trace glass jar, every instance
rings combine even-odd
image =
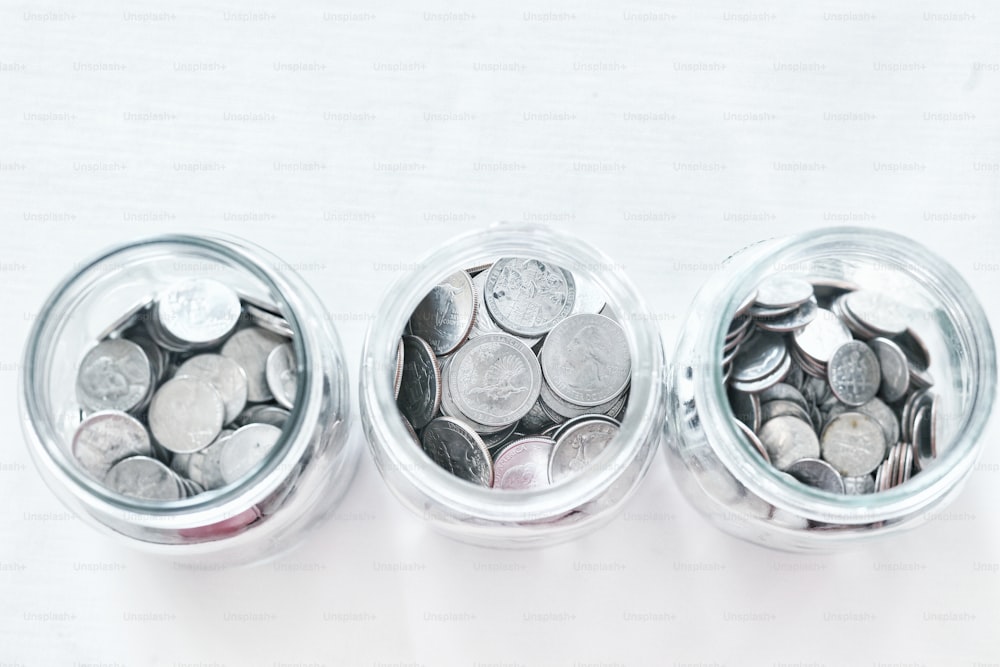
[[[687,499],[722,530],[752,542],[781,549],[799,551],[826,551],[918,525],[928,520],[956,495],[971,471],[984,444],[980,439],[994,402],[996,377],[995,348],[991,330],[981,305],[955,269],[920,244],[894,233],[860,228],[831,228],[755,244],[728,258],[722,270],[703,286],[690,308],[668,372],[667,391],[669,405],[665,425],[665,453],[672,472]],[[873,288],[888,294],[920,316],[919,332],[929,353],[935,392],[941,402],[937,416],[937,460],[901,485],[879,493],[860,495],[837,495],[800,484],[766,463],[738,431],[728,400],[721,367],[721,352],[729,324],[753,286],[776,271]]]
[[[374,460],[387,485],[403,504],[434,528],[460,541],[496,547],[526,547],[550,544],[575,538],[606,523],[619,511],[643,478],[658,446],[664,413],[663,388],[664,354],[656,326],[623,269],[594,248],[576,237],[543,226],[499,223],[486,229],[454,238],[423,259],[412,272],[400,277],[386,293],[369,327],[363,349],[360,388],[362,422]],[[394,400],[394,377],[398,342],[414,309],[430,290],[452,272],[492,262],[503,256],[527,256],[558,265],[601,289],[627,335],[632,365],[631,386],[627,406],[618,435],[584,471],[548,488],[525,490],[501,490],[477,486],[457,478],[431,460],[409,434]]]
[[[71,510],[90,524],[144,551],[206,566],[247,564],[282,553],[296,544],[305,529],[315,524],[340,501],[356,470],[360,447],[349,441],[348,377],[339,338],[321,302],[304,280],[267,251],[234,237],[168,235],[121,245],[80,266],[56,288],[35,319],[25,350],[19,390],[22,425],[31,455],[45,482]],[[74,390],[80,361],[113,322],[166,286],[191,277],[213,278],[245,296],[276,306],[291,328],[297,371],[297,398],[273,450],[238,482],[180,500],[152,501],[129,497],[113,492],[81,470],[71,452],[71,439],[82,417]]]

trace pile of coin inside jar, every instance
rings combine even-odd
[[[722,373],[737,426],[765,461],[804,484],[830,492],[855,495],[884,491],[904,483],[936,458],[937,397],[929,390],[933,383],[928,350],[912,326],[907,309],[889,295],[838,281],[777,274],[766,278],[740,306],[727,331],[722,357]]]
[[[503,257],[490,264],[454,272],[434,287],[414,310],[397,349],[395,386],[397,404],[415,443],[440,466],[470,483],[500,489],[538,489],[557,483],[589,467],[616,436],[626,406],[631,374],[631,359],[626,335],[601,291],[583,277],[544,261],[528,257]]]
[[[72,439],[72,454],[87,473],[120,494],[150,500],[177,500],[231,484],[255,468],[274,447],[296,398],[297,375],[291,328],[277,307],[235,292],[221,282],[200,278],[180,281],[132,308],[99,335],[97,344],[86,353],[78,369],[76,392],[82,419]]]

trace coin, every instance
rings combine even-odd
[[[591,314],[600,314],[606,303],[604,292],[590,279],[585,276],[578,273],[574,273],[573,278],[576,290],[572,314],[588,313]]]
[[[223,487],[228,483],[222,476],[221,465],[221,456],[229,439],[235,431],[224,430],[215,441],[205,448],[189,455],[186,465],[186,476],[193,480],[207,490],[211,490]],[[174,460],[181,455],[175,455]]]
[[[877,394],[881,380],[881,370],[875,353],[862,341],[850,341],[837,348],[828,365],[828,377],[831,389],[839,400],[849,405],[859,406],[872,399]]]
[[[756,380],[743,382],[736,380],[732,380],[732,387],[740,391],[751,393],[761,392],[774,385],[782,382],[788,375],[793,365],[793,361],[791,355],[786,353],[776,369],[768,375]]]
[[[733,361],[733,371],[731,379],[736,382],[750,382],[759,380],[775,372],[780,367],[787,357],[787,351],[783,337],[776,333],[760,331],[756,333],[741,346]]]
[[[110,339],[101,342],[89,350],[82,360],[77,374],[76,389],[77,399],[86,411],[114,410],[131,411],[142,405],[152,386],[153,372],[147,355],[138,344],[122,339]]]
[[[172,470],[158,460],[144,456],[133,456],[116,463],[108,472],[105,481],[109,488],[123,495],[141,499],[154,500],[177,500],[184,497],[185,493],[178,477]]]
[[[861,495],[875,492],[875,479],[869,474],[860,476],[848,476],[842,477],[845,488],[845,494],[850,495]]]
[[[157,319],[163,330],[175,339],[194,346],[215,344],[233,330],[240,318],[241,304],[238,295],[226,285],[210,279],[194,278],[172,285],[159,296],[156,305]]]
[[[263,423],[282,428],[290,416],[289,411],[281,407],[273,405],[254,405],[247,408],[234,420],[233,424],[238,427],[253,423]]]
[[[219,459],[219,471],[222,479],[226,484],[230,484],[240,479],[260,464],[274,448],[282,433],[281,429],[267,424],[256,423],[241,427],[224,441]]]
[[[545,339],[539,357],[542,373],[551,390],[562,399],[580,406],[593,406],[605,403],[621,394],[628,385],[631,375],[631,362],[627,339],[621,326],[609,318],[595,314],[581,314],[568,317],[555,326]]]
[[[809,412],[799,404],[793,401],[783,400],[774,400],[762,404],[761,411],[761,416],[762,422],[766,422],[779,416],[793,416],[809,424],[815,428],[815,425]]]
[[[843,298],[842,304],[846,312],[855,318],[866,328],[875,332],[879,335],[886,336],[898,335],[907,331],[908,325],[902,306],[896,300],[889,296],[875,291],[862,289],[848,293]]]
[[[811,426],[800,419],[790,416],[779,416],[763,424],[758,435],[761,442],[764,446],[773,465],[780,470],[784,470],[790,465],[801,458],[818,458],[820,453],[820,444]]]
[[[821,364],[826,364],[839,347],[852,339],[850,331],[836,315],[829,310],[818,309],[813,320],[802,329],[794,333],[793,339],[795,347],[812,360]]]
[[[795,307],[807,302],[813,295],[813,287],[809,282],[797,276],[784,273],[776,273],[762,280],[758,286],[755,301],[759,305],[770,308]]]
[[[461,421],[450,417],[439,417],[429,423],[422,433],[421,442],[422,448],[434,462],[458,477],[474,484],[489,487],[494,483],[494,466],[487,447],[476,433]]]
[[[158,443],[172,452],[186,453],[196,451],[210,444],[219,434],[225,418],[225,405],[218,391],[209,382],[193,377],[176,377],[162,384],[154,395],[150,405],[148,418],[150,430]]]
[[[267,384],[266,375],[266,360],[271,351],[276,347],[287,342],[286,338],[256,326],[252,326],[237,331],[228,338],[221,348],[221,354],[235,361],[245,372],[247,379],[247,400],[251,402],[262,402],[271,400],[273,396]]]
[[[290,324],[281,315],[251,304],[244,304],[244,311],[252,323],[259,327],[286,338],[290,338],[294,337],[294,332]]]
[[[470,341],[454,354],[451,371],[452,391],[456,406],[462,413],[478,423],[488,426],[504,426],[525,416],[538,398],[541,386],[542,376],[538,361],[530,349],[514,337],[504,334],[485,334]]]
[[[219,392],[225,407],[224,423],[233,422],[246,405],[248,386],[247,376],[243,368],[230,358],[217,354],[200,354],[189,359],[180,365],[175,373],[175,377],[194,377],[208,382]]]
[[[134,301],[132,306],[128,307],[122,315],[117,318],[104,329],[100,331],[96,337],[99,342],[109,338],[116,338],[121,336],[124,331],[130,328],[138,322],[144,317],[148,317],[148,312],[155,299],[155,295],[145,295]]]
[[[285,343],[274,348],[268,356],[265,366],[265,375],[269,389],[278,403],[290,411],[294,405],[297,391],[298,377],[295,355],[291,343]]]
[[[824,428],[821,439],[822,458],[833,466],[844,476],[856,476],[868,474],[874,471],[885,458],[887,450],[884,432],[879,424],[874,419],[858,412],[847,412],[836,417]]]
[[[448,276],[432,289],[417,306],[409,320],[410,333],[420,337],[430,345],[436,355],[443,355],[451,353],[466,339],[475,319],[477,303],[473,281],[465,271],[458,271]]]
[[[909,364],[906,356],[900,347],[890,340],[882,337],[875,337],[867,343],[876,354],[880,366],[881,380],[879,392],[883,399],[891,403],[898,401],[906,394],[909,388],[910,374]]]
[[[404,346],[402,340],[400,340],[397,346],[396,364],[395,369],[393,387],[394,385],[394,399],[398,399],[402,381],[404,366]]]
[[[424,340],[416,336],[407,335],[402,338],[404,349],[404,367],[401,387],[397,404],[403,414],[416,429],[421,429],[433,419],[441,405],[441,371],[432,349]]]
[[[758,316],[754,318],[757,326],[762,329],[774,332],[794,332],[802,329],[815,319],[819,310],[815,298],[812,298],[788,313],[780,315]]]
[[[494,463],[494,488],[513,490],[523,490],[544,488],[549,486],[548,466],[555,444],[551,439],[538,436],[530,436],[510,444],[499,452]]]
[[[841,475],[835,468],[825,461],[813,458],[806,458],[795,461],[785,471],[804,484],[816,488],[833,493],[845,494],[845,482]]]
[[[560,429],[556,434],[555,442],[548,465],[548,481],[555,483],[572,476],[590,467],[595,459],[612,441],[619,431],[619,426],[600,418],[583,420]]]
[[[485,305],[496,324],[507,332],[521,336],[538,336],[546,333],[572,312],[576,293],[575,283],[572,274],[556,266],[537,259],[518,257],[508,257],[497,260],[489,270],[484,288]]]
[[[766,448],[757,435],[751,428],[739,420],[734,420],[737,427],[747,440],[767,463],[771,463],[770,458]]]
[[[779,383],[766,389],[759,394],[759,401],[761,404],[776,400],[784,400],[794,402],[804,409],[808,409],[808,402],[801,392],[792,385],[785,383]],[[824,382],[823,386],[826,386]]]
[[[149,436],[144,426],[135,418],[121,411],[104,411],[91,414],[79,425],[74,433],[71,445],[71,451],[82,468],[96,479],[103,480],[112,466],[123,459],[136,455],[151,456],[153,452]]]

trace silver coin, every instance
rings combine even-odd
[[[134,456],[151,456],[153,452],[149,436],[145,427],[133,417],[121,411],[106,411],[94,413],[83,420],[74,433],[71,445],[71,450],[75,458],[86,472],[98,480],[103,480],[112,466],[123,459]]]
[[[833,302],[847,293],[861,288],[855,283],[839,279],[827,278],[811,278],[810,281],[813,287],[814,294],[821,308],[828,309]]]
[[[222,488],[226,483],[221,471],[221,456],[229,439],[235,431],[226,430],[221,433],[217,439],[207,447],[189,455],[185,466],[186,470],[184,474],[207,490]],[[181,455],[174,455],[175,459]]]
[[[576,294],[575,281],[570,273],[556,266],[537,259],[516,257],[500,258],[490,269],[484,287],[485,305],[496,324],[506,331],[515,335],[532,337],[545,334],[572,312]]]
[[[756,304],[769,308],[796,307],[808,301],[813,295],[813,287],[809,282],[797,276],[785,273],[776,273],[762,280],[757,289]]]
[[[282,406],[289,410],[293,408],[296,399],[298,380],[296,357],[291,343],[286,343],[273,349],[267,359],[265,367],[265,374],[268,386],[276,401]]]
[[[759,331],[747,340],[740,348],[733,361],[733,370],[731,379],[736,382],[751,382],[759,380],[772,374],[780,368],[787,357],[787,351],[783,337],[775,333]]]
[[[804,409],[808,409],[808,402],[801,392],[792,385],[787,383],[779,383],[763,391],[759,395],[759,402],[762,404],[776,400],[782,400],[791,401],[799,405]]]
[[[581,274],[573,274],[576,290],[572,314],[588,313],[591,314],[600,314],[606,303],[606,299],[604,293],[595,283],[585,276]]]
[[[186,496],[178,477],[171,469],[158,460],[144,456],[134,456],[116,463],[108,472],[105,482],[109,488],[123,495],[146,500],[177,500]]]
[[[140,346],[146,354],[151,369],[153,384],[163,380],[165,377],[170,364],[170,353],[156,344],[146,333],[144,327],[141,329],[134,329],[127,331],[123,337],[128,340]],[[151,386],[151,390],[155,387]]]
[[[800,419],[790,416],[779,416],[763,424],[758,435],[761,442],[764,446],[773,465],[780,470],[784,470],[797,460],[805,458],[818,458],[820,454],[820,444],[815,433],[810,425]]]
[[[274,348],[287,342],[287,338],[258,327],[248,327],[235,332],[221,347],[221,354],[235,361],[245,372],[247,379],[247,400],[251,402],[262,402],[271,400],[273,396],[267,384],[266,375],[266,359]]]
[[[225,405],[218,391],[207,381],[192,377],[176,377],[166,382],[158,388],[151,402],[148,416],[150,431],[158,443],[172,452],[186,453],[196,451],[209,445],[220,433],[225,417]]]
[[[779,416],[793,416],[809,424],[815,428],[810,412],[794,401],[780,400],[773,400],[761,405],[761,418],[762,422],[767,422]]]
[[[524,417],[538,398],[542,382],[542,375],[538,360],[529,348],[516,338],[505,334],[485,334],[470,341],[455,353],[450,370],[451,389],[456,405],[460,411],[474,421],[487,426],[505,426]]]
[[[460,478],[474,484],[488,487],[493,485],[494,467],[488,449],[480,437],[468,426],[461,421],[450,417],[440,417],[430,422],[422,432],[421,443],[423,449],[435,463]]]
[[[881,372],[877,356],[863,341],[850,341],[840,346],[834,353],[828,365],[828,379],[831,389],[840,401],[849,405],[859,406],[874,398],[878,392],[881,380]]]
[[[421,429],[433,419],[441,405],[442,387],[441,370],[431,347],[422,339],[416,336],[407,335],[402,338],[404,349],[404,367],[401,387],[397,404],[403,414],[416,429]]]
[[[767,449],[754,431],[740,420],[734,420],[737,427],[746,439],[767,463],[770,463],[770,456],[767,451]]]
[[[907,330],[908,324],[904,308],[899,302],[887,295],[875,291],[863,289],[846,294],[841,302],[846,312],[855,318],[866,328],[881,336],[890,336],[902,334]]]
[[[583,420],[560,429],[557,433],[548,464],[548,480],[552,483],[556,483],[590,468],[594,460],[612,441],[619,431],[618,425],[599,418]]]
[[[875,492],[875,481],[871,474],[857,476],[846,476],[842,477],[844,483],[846,495],[863,495]]]
[[[793,339],[795,347],[812,360],[821,364],[826,364],[839,347],[852,339],[851,333],[838,316],[829,310],[818,309],[813,320],[801,330],[795,332]]]
[[[477,301],[475,295],[475,290],[471,277],[464,271],[458,271],[448,276],[432,289],[417,306],[409,320],[409,331],[427,342],[438,356],[451,353],[467,338],[476,316]]]
[[[151,389],[153,382],[153,370],[145,352],[138,344],[122,339],[110,339],[101,342],[87,352],[79,366],[76,384],[76,396],[85,411],[115,410],[130,411],[142,405]]]
[[[581,314],[568,317],[555,326],[545,339],[539,357],[543,376],[554,393],[564,400],[580,406],[594,406],[606,403],[621,394],[629,384],[631,373],[631,361],[627,338],[621,326],[608,318],[595,314]]]
[[[396,364],[395,369],[393,387],[394,385],[394,399],[398,399],[402,381],[404,366],[404,346],[402,340],[400,340],[397,346]]]
[[[219,460],[219,470],[222,478],[226,484],[230,484],[242,478],[262,462],[273,449],[280,438],[282,430],[274,426],[258,423],[244,426],[238,429],[223,443]]]
[[[186,280],[173,285],[162,293],[157,300],[156,312],[159,323],[168,334],[179,340],[192,345],[202,345],[215,344],[232,331],[238,323],[241,313],[241,305],[238,295],[226,285],[210,279],[198,278]]]
[[[779,365],[771,374],[755,380],[743,382],[734,379],[732,382],[732,388],[748,393],[754,393],[761,392],[786,379],[793,365],[793,361],[790,354],[785,354],[784,358],[780,361]]]
[[[890,340],[882,337],[877,337],[867,342],[878,358],[881,375],[881,383],[879,392],[883,399],[893,404],[905,396],[909,388],[910,373],[909,364],[906,356],[900,347]]]
[[[541,404],[541,397],[531,408],[519,422],[519,429],[527,433],[539,433],[546,428],[554,424],[548,416]]]
[[[255,405],[247,408],[234,420],[233,424],[238,427],[254,423],[262,423],[271,425],[279,428],[283,428],[290,415],[289,411],[281,407],[273,405]]]
[[[603,414],[611,411],[619,405],[622,397],[616,397],[605,403],[595,406],[582,406],[569,402],[554,394],[548,383],[542,380],[539,396],[546,414],[553,414],[561,417],[560,422],[571,419],[591,414]]]
[[[498,452],[494,464],[494,488],[513,490],[525,490],[549,487],[549,463],[555,444],[551,439],[538,436],[530,436],[511,443]]]
[[[758,328],[773,332],[792,332],[801,330],[814,320],[819,310],[816,300],[812,298],[787,314],[770,316],[759,316],[754,318]]]
[[[858,476],[872,473],[886,457],[887,448],[884,431],[877,421],[868,416],[858,412],[847,412],[836,417],[824,428],[821,439],[821,457],[845,476]]]
[[[271,312],[251,304],[244,303],[243,307],[246,314],[249,319],[254,325],[286,338],[294,338],[294,331],[286,319],[279,314]]]
[[[792,463],[785,471],[802,483],[812,487],[833,493],[842,494],[846,493],[845,482],[840,473],[832,466],[823,460],[812,458],[806,458]]]
[[[504,428],[492,433],[481,433],[477,431],[486,446],[491,452],[496,448],[508,441],[518,429],[520,422],[515,422]]]
[[[224,423],[232,423],[247,404],[248,381],[244,369],[232,359],[218,354],[202,354],[192,357],[181,364],[175,373],[175,377],[193,377],[206,381],[216,389],[224,402],[225,410]]]

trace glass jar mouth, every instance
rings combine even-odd
[[[24,432],[33,439],[36,464],[48,467],[88,505],[116,511],[136,522],[178,519],[197,525],[200,521],[215,522],[222,518],[239,516],[256,499],[262,499],[282,482],[288,471],[282,469],[282,461],[304,447],[302,435],[306,423],[318,417],[321,374],[311,369],[311,359],[317,357],[313,335],[300,323],[295,288],[277,268],[282,264],[273,255],[236,237],[225,235],[167,234],[117,245],[82,263],[58,284],[42,306],[31,328],[23,356],[19,396],[22,403],[22,424]],[[247,272],[264,286],[278,306],[294,333],[292,343],[297,361],[297,399],[280,437],[271,452],[237,483],[179,500],[153,501],[117,494],[84,472],[75,462],[55,424],[55,417],[44,404],[49,378],[45,376],[46,359],[58,343],[63,327],[58,314],[61,310],[79,307],[86,291],[129,263],[128,256],[138,252],[147,252],[146,260],[169,252],[181,248],[199,258],[230,263]]]
[[[539,225],[502,222],[455,237],[421,259],[412,272],[400,276],[387,290],[366,334],[362,356],[362,406],[370,429],[369,444],[386,455],[386,465],[398,470],[419,491],[452,509],[484,521],[516,523],[558,518],[604,492],[631,466],[654,427],[648,416],[662,410],[663,350],[658,332],[641,320],[646,307],[620,265],[577,237]],[[502,490],[478,486],[460,479],[434,463],[408,433],[392,400],[394,363],[398,341],[413,310],[435,284],[454,271],[511,255],[536,257],[574,272],[580,271],[604,293],[615,310],[626,333],[632,360],[632,376],[627,410],[616,439],[594,460],[592,468],[550,487],[530,490]]]
[[[781,239],[765,246],[752,246],[743,252],[751,253],[752,269],[730,278],[722,287],[721,317],[707,319],[705,356],[701,364],[703,382],[695,382],[695,401],[711,415],[730,415],[726,390],[713,350],[722,350],[730,321],[748,292],[746,285],[755,285],[774,267],[788,268],[806,260],[820,258],[819,250],[831,257],[842,256],[853,243],[852,257],[887,263],[905,272],[947,306],[963,339],[958,343],[967,353],[974,382],[969,402],[950,442],[939,443],[938,450],[944,452],[935,463],[900,486],[879,493],[852,496],[831,493],[789,480],[787,476],[763,460],[742,436],[731,418],[703,418],[709,441],[720,460],[738,480],[774,506],[794,509],[811,519],[828,523],[858,524],[889,520],[931,506],[947,490],[958,484],[975,463],[978,441],[989,419],[995,396],[996,356],[993,337],[986,315],[966,282],[952,266],[912,239],[888,231],[854,227],[834,227]]]

